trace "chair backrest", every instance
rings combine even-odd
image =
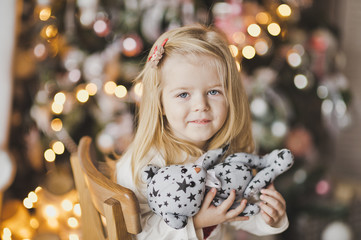
[[[92,139],[87,136],[81,138],[78,148],[78,155],[71,155],[71,162],[76,188],[78,192],[82,213],[81,221],[83,235],[83,239],[94,239],[98,240],[107,239],[112,240],[127,239],[131,239],[131,235],[141,232],[140,216],[139,211],[139,203],[134,193],[129,189],[115,183],[97,170],[92,161],[91,148]],[[106,224],[103,224],[101,215],[105,217]]]

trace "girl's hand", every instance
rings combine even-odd
[[[217,192],[216,188],[212,188],[205,197],[200,210],[193,218],[194,225],[196,229],[198,229],[215,225],[225,222],[248,220],[250,217],[243,217],[237,216],[242,212],[246,206],[247,200],[243,199],[238,207],[234,209],[230,210],[229,209],[232,205],[235,199],[235,190],[232,190],[229,196],[222,204],[217,207],[212,204],[212,200],[213,200]]]
[[[285,200],[279,192],[277,191],[272,182],[266,189],[262,189],[260,198],[263,202],[260,203],[261,213],[262,217],[266,223],[272,227],[277,227],[282,219],[286,213],[286,204]]]

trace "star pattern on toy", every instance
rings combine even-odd
[[[175,182],[178,184],[179,188],[178,187],[177,191],[183,190],[186,194],[187,187],[189,187],[189,186],[186,182],[184,178],[183,181],[184,182]]]
[[[152,168],[148,169],[150,170],[145,171],[147,174],[147,179],[152,179],[155,174],[156,173],[154,173]]]
[[[191,192],[187,199],[191,200],[190,201],[191,203],[194,199],[195,201],[196,194],[193,194]]]

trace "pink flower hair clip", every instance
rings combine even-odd
[[[148,62],[150,62],[150,63],[153,68],[157,68],[157,66],[159,62],[163,56],[164,50],[164,46],[168,40],[168,38],[167,37],[159,47],[159,49],[157,45],[154,49],[154,51],[152,55],[148,58]]]

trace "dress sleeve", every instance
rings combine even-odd
[[[126,154],[117,162],[116,167],[116,175],[117,183],[132,190],[137,197],[140,205],[141,218],[142,232],[138,234],[135,238],[136,240],[151,239],[163,240],[170,239],[186,239],[193,240],[202,239],[202,235],[201,230],[197,231],[195,230],[192,217],[189,217],[187,225],[181,229],[174,229],[167,225],[160,216],[156,215],[149,207],[147,201],[145,192],[146,190],[145,186],[140,188],[145,190],[143,191],[139,190],[135,187],[132,176],[131,167],[131,158]],[[161,161],[157,159],[151,163]]]
[[[255,235],[260,236],[271,235],[278,234],[283,232],[288,228],[289,224],[287,215],[286,215],[282,218],[278,227],[272,227],[267,224],[263,219],[261,215],[262,214],[258,214],[254,216],[251,216],[248,221],[243,221],[231,222],[230,224],[239,230],[243,230]]]

